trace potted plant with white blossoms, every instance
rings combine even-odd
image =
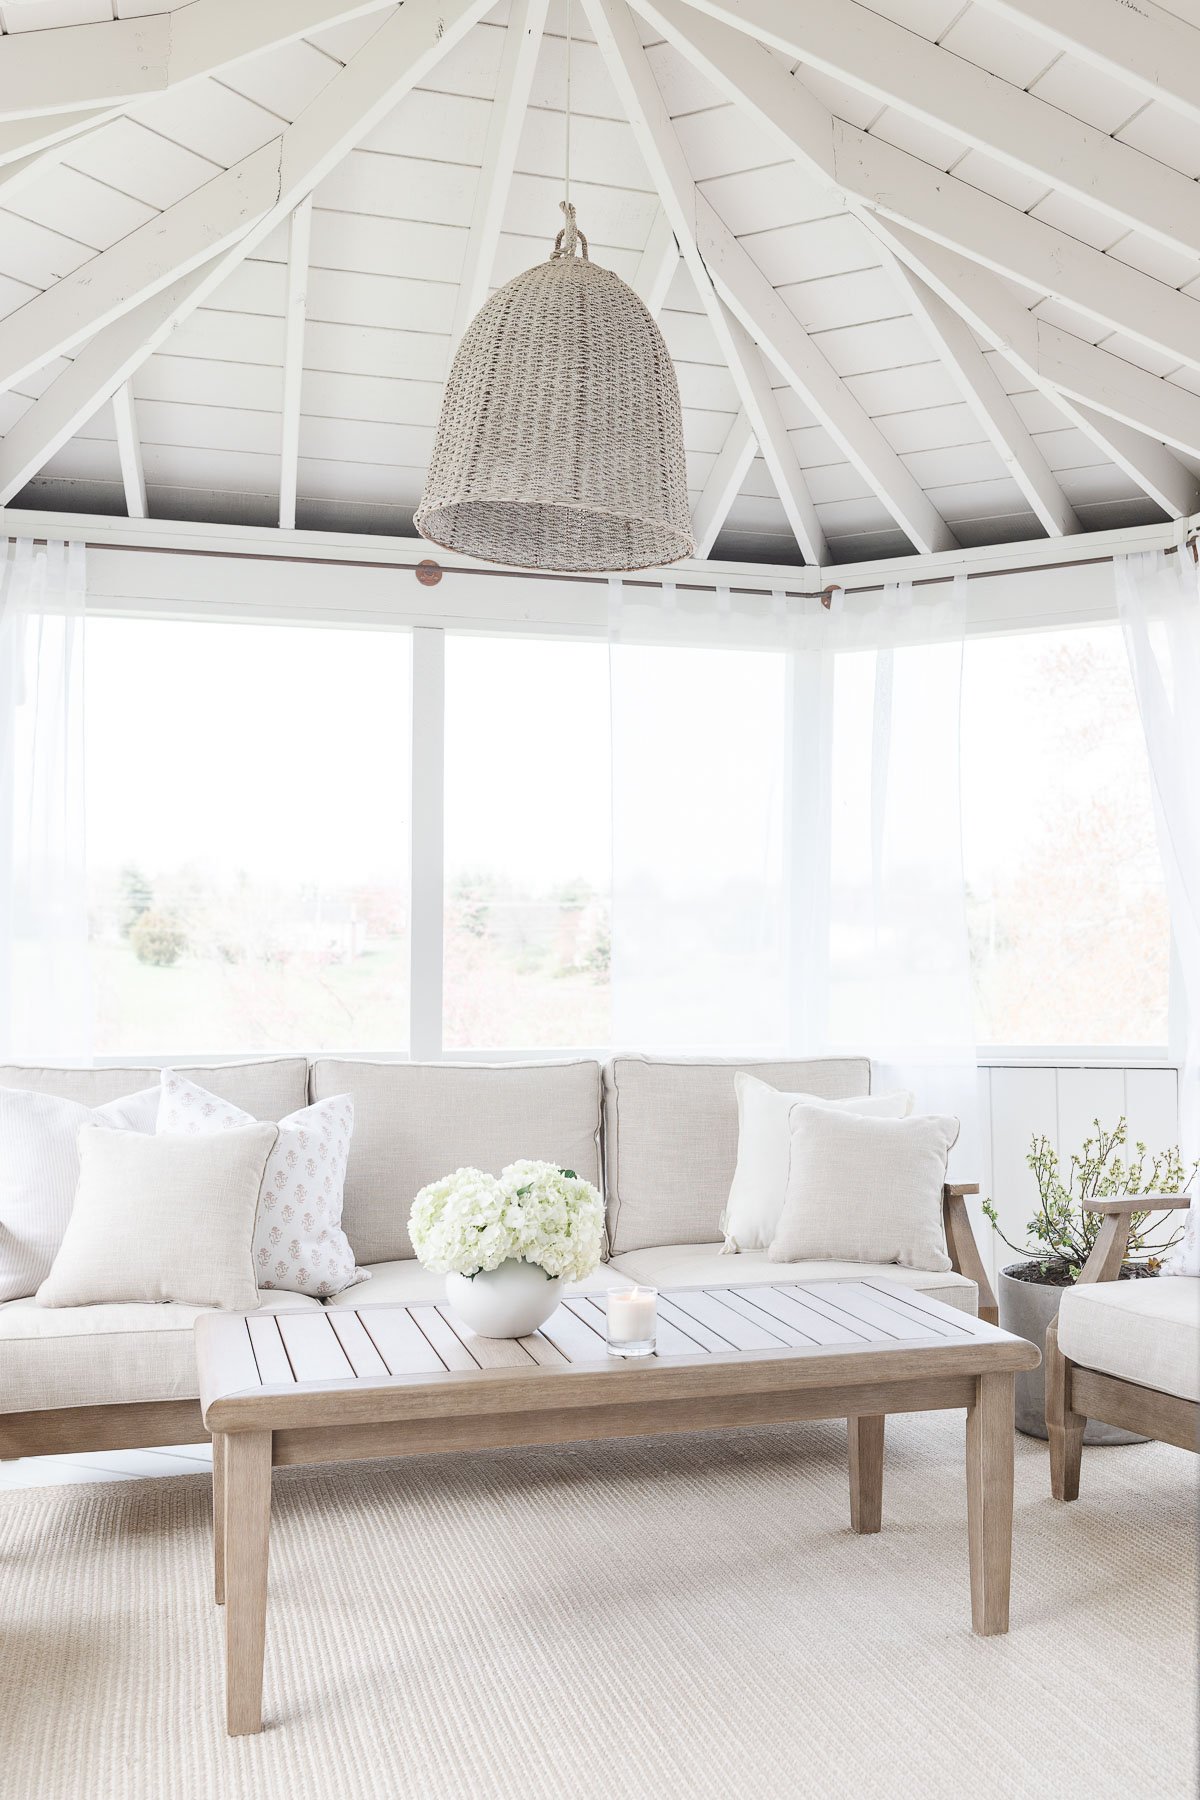
[[[426,1269],[446,1275],[447,1300],[467,1325],[484,1337],[522,1337],[534,1331],[554,1312],[567,1281],[584,1279],[600,1262],[604,1209],[598,1189],[571,1171],[543,1161],[521,1160],[508,1165],[497,1177],[475,1168],[462,1168],[424,1187],[414,1201],[408,1225],[416,1255]]]

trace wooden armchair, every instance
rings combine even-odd
[[[978,1289],[978,1317],[989,1324],[998,1325],[998,1306],[992,1290],[966,1206],[966,1197],[980,1193],[977,1184],[945,1185],[943,1192],[943,1216],[948,1253],[955,1271],[975,1282]]]
[[[1145,1349],[1156,1337],[1167,1343],[1183,1371],[1167,1376],[1175,1390],[1200,1391],[1200,1357],[1188,1370],[1189,1344],[1193,1346],[1200,1323],[1200,1280],[1190,1277],[1146,1278],[1120,1284],[1123,1291],[1112,1293],[1125,1259],[1134,1211],[1184,1210],[1191,1204],[1186,1194],[1097,1199],[1087,1209],[1104,1217],[1099,1234],[1075,1287],[1064,1292],[1058,1319],[1047,1330],[1045,1352],[1046,1407],[1053,1497],[1068,1502],[1078,1496],[1084,1426],[1089,1417],[1194,1451],[1200,1449],[1200,1402],[1187,1394],[1133,1380],[1130,1369],[1150,1378],[1160,1365]],[[1110,1283],[1104,1297],[1118,1303],[1104,1308],[1103,1332],[1112,1342],[1093,1353],[1111,1366],[1104,1370],[1075,1360],[1060,1345],[1060,1337],[1070,1350],[1088,1313],[1097,1314],[1095,1287]],[[1136,1326],[1137,1344],[1131,1331],[1125,1347],[1119,1341],[1125,1326]]]

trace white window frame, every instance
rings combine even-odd
[[[488,569],[439,553],[440,580],[428,587],[413,578],[425,548],[410,540],[312,532],[289,532],[282,555],[280,534],[251,528],[0,510],[0,529],[13,536],[82,538],[89,546],[88,609],[95,616],[212,620],[409,630],[412,634],[412,759],[409,1049],[360,1053],[372,1060],[511,1062],[608,1055],[611,1045],[446,1051],[442,1039],[443,963],[445,632],[606,639],[607,580],[541,577]],[[973,638],[1114,620],[1117,606],[1097,593],[1093,565],[1136,549],[1181,548],[1186,535],[1200,527],[1198,519],[1060,539],[816,569],[707,562],[678,565],[668,576],[676,582],[812,595],[831,580],[852,591],[891,580],[946,580],[961,572],[978,578],[968,585],[967,633]],[[979,1045],[980,1066],[1178,1067],[1167,1046]],[[199,1066],[224,1059],[181,1051],[177,1055],[112,1058],[118,1066],[160,1066],[183,1061]],[[1171,957],[1171,1017],[1182,1000],[1177,962]],[[1028,576],[1042,570],[1053,574],[1040,596]]]

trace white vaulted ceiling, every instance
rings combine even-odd
[[[1140,524],[1200,508],[1200,0],[704,0],[574,0],[571,191],[594,258],[621,273],[658,312],[679,375],[696,532],[724,558],[834,562]],[[491,288],[549,253],[562,193],[567,14],[564,0],[359,0],[9,0],[0,14],[0,501],[20,507],[410,535],[455,335]]]

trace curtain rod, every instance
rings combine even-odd
[[[593,585],[606,584],[610,576],[475,566],[445,570],[432,559],[423,558],[420,564],[370,559],[354,560],[346,566],[417,574],[420,568],[437,571],[425,585],[436,585],[445,573],[484,577]],[[165,548],[157,545],[115,544],[109,541],[83,539],[84,547],[91,550],[118,550],[123,553],[168,555],[329,567],[339,567],[337,558],[202,548]],[[1112,553],[1053,562],[960,572],[971,581],[1007,575],[1049,572],[1078,567],[1111,564],[1115,559]],[[847,588],[835,580],[821,590],[783,589],[786,598],[819,599],[828,610],[833,593],[840,591],[850,595],[882,592],[891,582],[857,582]],[[758,593],[760,588],[740,588],[736,584],[680,580],[678,587],[695,592],[715,592],[723,586],[733,593]],[[912,587],[943,586],[959,578],[954,574],[910,577]],[[621,577],[629,586],[646,588],[662,587],[670,580]],[[1200,554],[1197,547],[1200,531],[1193,531],[1183,541],[1183,546],[1191,550],[1193,561],[1200,564]],[[36,546],[55,541],[42,536],[29,540]],[[1165,546],[1165,554],[1175,554],[1180,545]]]

